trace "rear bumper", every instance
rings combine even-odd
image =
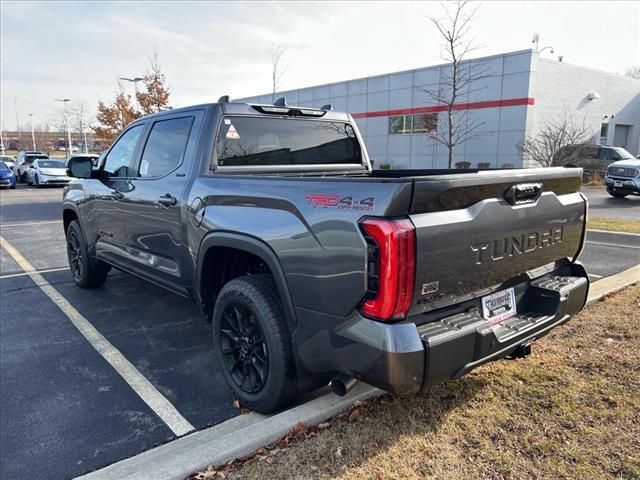
[[[566,322],[586,304],[589,285],[587,273],[578,262],[536,279],[513,285],[516,292],[518,315],[493,326],[481,316],[481,309],[474,308],[473,302],[466,302],[454,314],[450,308],[441,319],[420,324],[420,316],[410,318],[413,322],[386,324],[359,317],[350,321],[333,332],[334,336],[327,351],[322,350],[323,364],[331,364],[334,371],[348,374],[385,390],[397,393],[412,393],[449,379],[457,379],[479,365],[508,356],[521,346],[529,343],[545,335],[554,328]],[[307,361],[317,361],[320,350],[316,348],[313,358],[307,356]]]

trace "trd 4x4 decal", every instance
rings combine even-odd
[[[307,194],[305,197],[309,205],[315,208],[320,207],[327,208],[332,207],[332,208],[356,210],[363,211],[372,211],[374,207],[375,201],[375,197],[366,197],[361,199],[357,199],[351,196],[340,197],[336,195],[316,194]]]

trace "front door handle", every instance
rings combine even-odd
[[[175,197],[168,193],[165,194],[158,198],[158,203],[164,206],[173,206],[177,204],[177,200]]]
[[[114,191],[108,194],[108,196],[113,199],[120,200],[124,198],[124,194],[118,191]]]

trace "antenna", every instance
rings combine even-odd
[[[282,97],[278,99],[274,102],[275,107],[276,106],[287,107],[286,100],[286,98],[284,97]]]
[[[224,95],[219,98],[217,103],[230,103],[231,101],[230,96],[228,95]]]
[[[326,104],[321,107],[321,110],[333,110],[333,108],[332,104]]]

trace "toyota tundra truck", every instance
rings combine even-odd
[[[75,179],[64,189],[63,218],[71,276],[79,288],[102,286],[112,268],[133,274],[196,302],[212,329],[214,356],[229,385],[242,405],[260,412],[272,412],[296,401],[305,393],[331,383],[337,394],[344,394],[357,379],[397,394],[411,393],[463,375],[488,361],[528,356],[532,343],[566,322],[585,305],[590,281],[578,259],[584,244],[587,201],[579,192],[582,170],[561,168],[485,170],[373,170],[363,140],[351,115],[324,108],[291,107],[282,99],[269,106],[238,103],[222,97],[218,102],[156,113],[136,120],[124,130],[96,166],[85,158],[70,159],[67,173]]]

